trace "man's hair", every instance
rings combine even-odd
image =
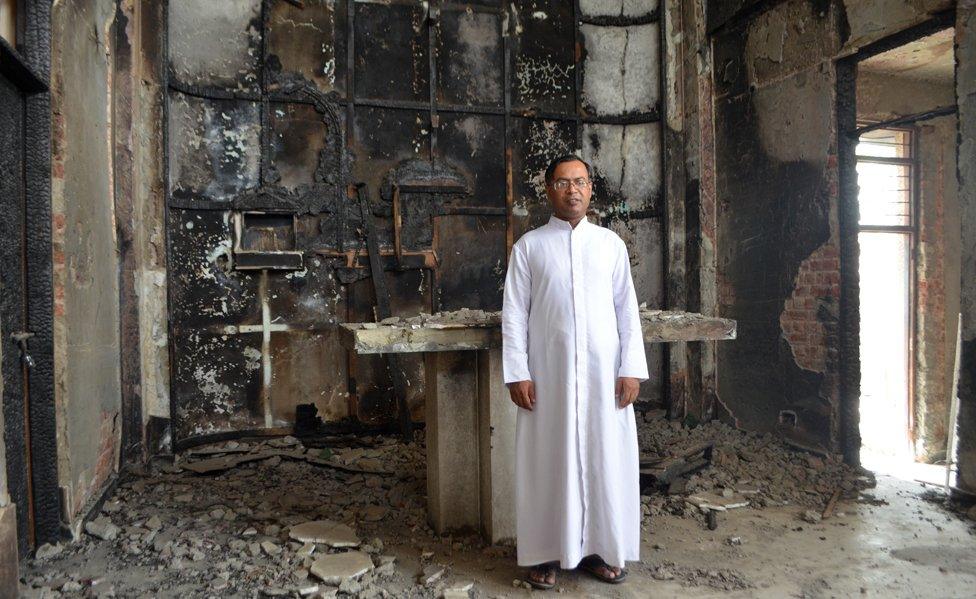
[[[588,179],[593,179],[593,171],[591,165],[575,154],[564,154],[552,160],[547,167],[545,173],[545,182],[547,185],[551,185],[553,181],[553,175],[556,168],[559,164],[576,161],[580,162],[586,167]]]

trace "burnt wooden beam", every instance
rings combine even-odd
[[[368,195],[365,184],[360,184],[355,187],[355,192],[359,202],[361,215],[366,233],[367,248],[376,302],[375,307],[377,321],[391,316],[390,298],[380,257],[376,226],[369,208]],[[401,432],[407,442],[412,439],[412,424],[406,398],[407,388],[407,381],[398,356],[394,353],[387,353],[385,357],[393,383],[394,391],[398,408]]]

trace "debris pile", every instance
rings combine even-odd
[[[665,511],[674,515],[700,514],[746,506],[795,505],[821,511],[837,494],[853,499],[860,490],[874,485],[873,476],[842,463],[839,458],[822,456],[793,449],[771,434],[758,434],[740,431],[717,420],[691,427],[666,419],[662,411],[653,411],[646,414],[638,429],[642,463],[670,463],[683,456],[707,453],[710,459],[707,464],[696,462],[701,468],[679,481],[669,481],[668,496],[645,497],[645,514]]]
[[[706,569],[681,566],[673,562],[665,561],[658,564],[646,566],[650,576],[656,580],[665,581],[678,581],[687,586],[705,586],[719,590],[730,591],[754,588],[753,584],[736,571],[727,569]]]
[[[451,579],[449,567],[436,562],[444,554],[426,550],[443,542],[427,527],[425,509],[425,459],[422,445],[379,437],[349,438],[346,446],[308,448],[293,436],[275,439],[225,442],[185,451],[172,462],[156,462],[150,471],[126,478],[79,534],[79,542],[42,546],[27,566],[25,597],[52,597],[88,594],[125,596],[240,597],[284,596],[295,597],[463,597],[473,588],[470,581]],[[448,539],[448,549],[483,548],[475,537]],[[401,564],[397,555],[422,553],[418,564]]]

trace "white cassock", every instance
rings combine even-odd
[[[615,396],[616,377],[648,378],[642,332],[627,250],[622,240],[614,232],[583,220],[574,228],[566,221],[551,216],[548,224],[525,234],[514,244],[506,276],[502,317],[504,382],[527,380],[534,382],[536,401],[533,411],[518,408],[516,432],[516,508],[518,565],[528,566],[558,560],[562,568],[575,568],[583,556],[598,554],[611,566],[624,567],[624,561],[639,560],[640,512],[638,445],[633,407],[619,408]]]

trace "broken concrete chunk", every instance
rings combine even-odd
[[[473,588],[474,584],[473,582],[469,582],[456,585],[444,590],[442,596],[443,599],[467,599],[470,597],[470,593]]]
[[[158,530],[162,528],[162,524],[161,520],[157,515],[153,515],[145,523],[147,528],[154,531]]]
[[[260,545],[262,550],[269,556],[275,556],[279,555],[282,551],[281,547],[274,543],[270,541],[263,541]]]
[[[425,586],[430,586],[432,585],[442,578],[445,572],[446,568],[443,566],[435,564],[431,564],[424,567],[422,572],[418,577],[418,582]]]
[[[806,510],[800,514],[801,520],[811,523],[819,523],[822,518],[820,513],[814,510]]]
[[[304,586],[297,589],[298,594],[303,597],[309,596],[319,592],[321,586],[313,584]]]
[[[395,572],[395,563],[396,559],[395,556],[389,555],[382,555],[377,558],[378,564],[375,571],[376,576],[381,577],[387,577],[392,576]]]
[[[62,585],[60,590],[64,593],[70,593],[79,592],[83,590],[83,586],[80,582],[76,581],[68,581]]]
[[[363,519],[370,522],[373,522],[381,520],[386,517],[389,510],[385,506],[371,505],[363,511]]]
[[[357,578],[374,568],[372,561],[367,554],[357,551],[351,551],[342,553],[324,555],[313,562],[310,568],[310,572],[325,583],[334,586],[340,585],[342,581],[351,578]]]
[[[55,556],[61,553],[63,548],[57,544],[53,545],[46,543],[39,547],[35,553],[35,559],[40,560],[45,560]]]
[[[340,593],[352,596],[357,596],[363,589],[361,584],[354,578],[345,578],[340,584],[338,589]]]
[[[296,551],[296,555],[300,558],[310,556],[314,553],[315,549],[315,543],[306,542]]]
[[[120,529],[112,523],[110,519],[104,516],[101,516],[85,524],[85,530],[92,535],[103,540],[111,540],[115,539],[120,531]]]
[[[320,543],[336,548],[356,547],[360,545],[360,541],[354,530],[347,525],[329,520],[320,520],[302,523],[291,528],[289,532],[289,537],[302,543]]]

